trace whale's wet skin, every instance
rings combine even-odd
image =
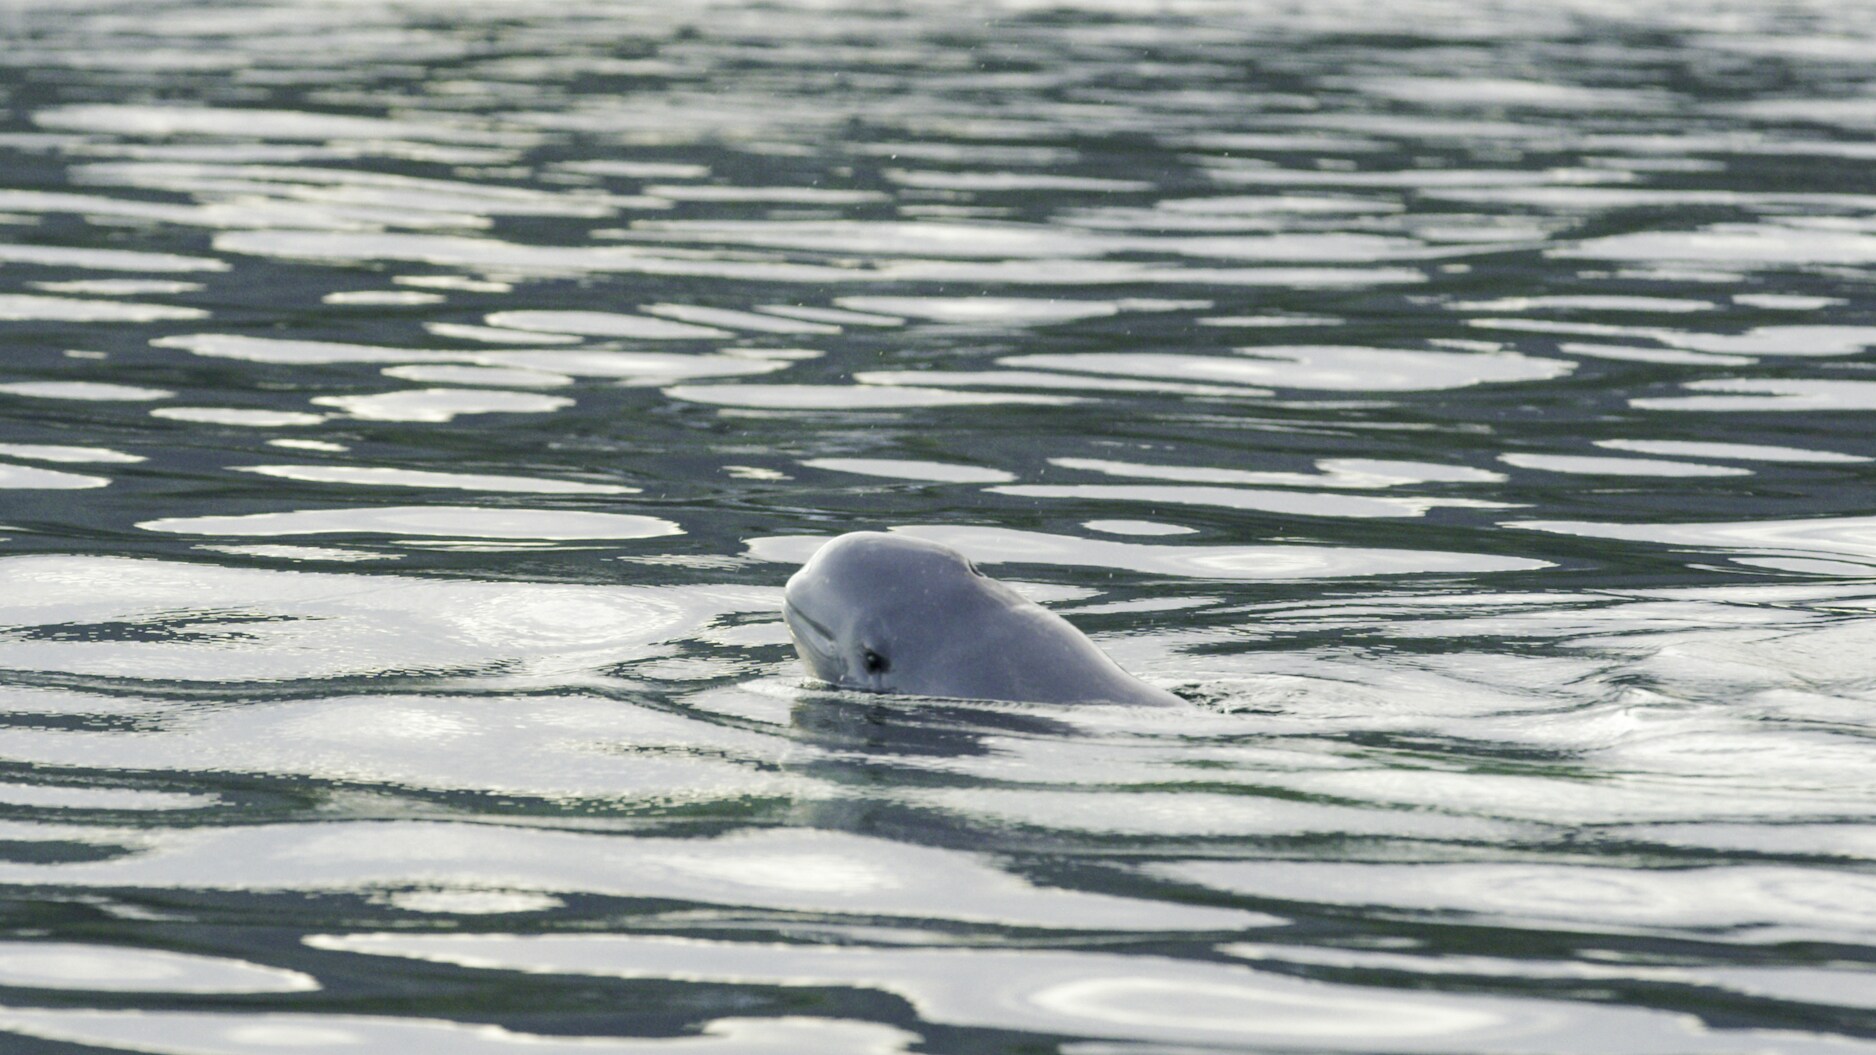
[[[1876,5],[1864,0],[475,0],[0,0],[0,1053],[216,1055],[1237,1055],[1876,1055]]]
[[[956,550],[933,542],[874,532],[853,532],[827,542],[787,584],[783,613],[798,654],[814,676],[837,686],[874,692],[1025,702],[1173,705],[1179,698],[1128,675],[1070,623],[987,576]]]

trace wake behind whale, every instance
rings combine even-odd
[[[1171,705],[1181,700],[1128,674],[1070,623],[982,573],[961,554],[938,543],[877,532],[852,532],[828,541],[788,582],[782,611],[799,655],[814,676],[839,687],[864,691],[1018,702]]]

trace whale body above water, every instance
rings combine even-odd
[[[1172,705],[1180,698],[1130,676],[1071,623],[984,574],[961,553],[934,542],[878,532],[852,532],[828,541],[788,582],[782,611],[800,658],[816,678],[842,688],[874,692],[1018,702]]]

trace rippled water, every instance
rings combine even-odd
[[[1844,3],[978,4],[0,3],[0,598],[0,1048],[8,1052],[1052,1052],[1827,1053],[1876,1050],[1876,437],[1875,13]],[[816,690],[793,659],[778,612],[781,582],[826,537],[860,526],[946,541],[1087,630],[1131,671],[1192,701],[1165,711],[885,699]]]

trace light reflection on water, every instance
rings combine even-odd
[[[1482,4],[993,6],[363,5],[22,3],[0,6],[0,597],[0,1030],[32,1050],[591,1051],[1856,1051],[1872,1047],[1876,538],[1869,495],[1874,196],[1866,187],[1876,22],[1855,5]],[[805,683],[776,610],[782,581],[828,537],[861,526],[945,542],[1079,624],[1128,669],[1193,701],[1169,712],[856,697]]]

